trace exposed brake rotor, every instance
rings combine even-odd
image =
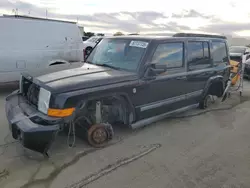
[[[99,148],[100,147],[104,147],[108,142],[108,141],[112,139],[114,134],[113,131],[113,129],[111,125],[106,123],[105,123],[93,125],[88,129],[88,141],[91,146]]]

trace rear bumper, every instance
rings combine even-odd
[[[34,107],[28,104],[25,98],[18,93],[18,91],[15,91],[6,98],[5,110],[11,132],[14,139],[19,139],[24,147],[41,153],[45,153],[49,149],[62,122],[62,119],[56,118],[52,118],[45,115],[40,112]]]

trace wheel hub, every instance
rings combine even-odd
[[[109,124],[95,124],[97,125],[92,125],[88,130],[88,141],[91,146],[96,147],[104,147],[108,142],[109,141],[113,138],[113,130],[111,125]]]
[[[95,143],[100,144],[106,141],[108,136],[107,137],[107,133],[105,129],[106,128],[99,128],[95,130],[92,134],[92,138]]]

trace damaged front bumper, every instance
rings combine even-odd
[[[15,91],[6,98],[6,102],[5,109],[7,118],[9,122],[10,129],[12,133],[13,138],[20,140],[20,141],[24,147],[34,151],[46,154],[52,143],[53,142],[57,132],[58,132],[62,123],[62,118],[55,118],[47,116],[39,111],[34,107],[28,104],[27,100],[17,91]]]

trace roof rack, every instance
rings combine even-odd
[[[78,22],[68,21],[62,20],[50,19],[46,18],[34,17],[30,16],[16,15],[8,15],[4,14],[2,15],[4,16],[0,16],[1,19],[1,17],[4,18],[4,17],[9,18],[19,18],[26,19],[37,20],[52,21],[66,23],[70,23],[75,24]]]
[[[217,35],[203,34],[189,33],[177,33],[172,36],[174,37],[203,37],[212,38],[216,38],[227,39],[227,37],[222,35]]]

